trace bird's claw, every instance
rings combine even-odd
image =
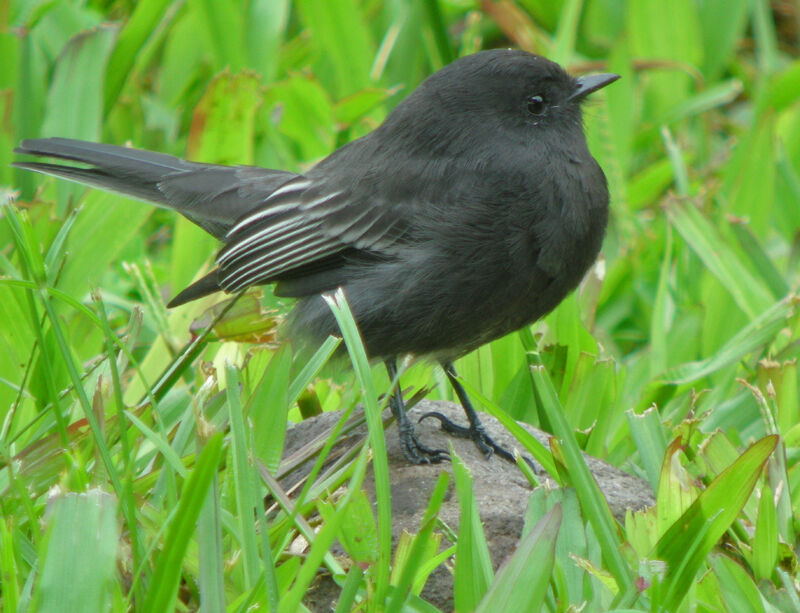
[[[495,442],[488,435],[481,424],[474,427],[466,427],[456,424],[443,414],[436,411],[431,411],[423,415],[419,418],[418,423],[429,417],[438,419],[442,430],[458,438],[471,439],[488,460],[495,453],[504,460],[514,463],[515,462],[513,454],[500,445]]]
[[[413,430],[413,426],[409,423],[410,428],[401,428],[400,437],[401,449],[404,456],[409,462],[416,465],[427,464],[437,464],[450,459],[448,452],[442,449],[436,449],[425,446],[419,440]]]

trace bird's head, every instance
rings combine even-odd
[[[499,49],[481,52],[458,59],[430,76],[389,115],[381,128],[383,132],[426,148],[438,145],[453,150],[464,150],[490,138],[500,144],[541,142],[548,132],[556,145],[557,140],[583,139],[580,105],[588,95],[619,78],[615,73],[572,77],[559,65],[540,56],[517,50]]]

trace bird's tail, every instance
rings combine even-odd
[[[40,162],[15,162],[13,166],[50,175],[147,201],[159,206],[176,210],[217,238],[222,239],[238,219],[262,205],[273,191],[296,176],[292,173],[247,166],[226,166],[188,162],[172,156],[148,151],[62,138],[29,139],[21,142],[15,153],[75,162],[80,165],[71,165]],[[215,269],[178,294],[168,305],[176,306],[220,290]]]
[[[13,166],[50,175],[151,202],[156,205],[176,210],[218,238],[222,238],[240,217],[256,208],[278,187],[295,176],[293,173],[245,166],[224,166],[189,162],[172,156],[143,150],[62,138],[23,140],[14,153],[78,162],[81,166],[36,162],[14,162]]]

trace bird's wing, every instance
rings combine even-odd
[[[15,162],[13,166],[35,171],[148,201],[157,205],[176,210],[217,238],[223,238],[238,219],[249,212],[262,206],[271,193],[297,175],[289,172],[245,166],[226,166],[188,162],[172,156],[143,150],[62,138],[26,139],[15,149],[16,153],[79,162],[87,167],[37,162]]]
[[[226,238],[226,246],[217,257],[219,285],[227,291],[233,292],[248,286],[279,280],[282,276],[337,254],[350,251],[354,249],[389,254],[407,226],[408,212],[401,202],[391,204],[379,196],[369,197],[355,195],[350,188],[339,188],[324,180],[298,176],[274,191],[260,209],[243,216],[231,229]]]
[[[245,166],[234,167],[188,162],[172,156],[136,149],[61,138],[23,140],[15,152],[76,162],[81,166],[36,162],[16,162],[15,166],[55,176],[148,201],[177,211],[226,243],[217,260],[218,268],[183,291],[170,302],[171,307],[222,289],[235,291],[251,285],[291,278],[291,294],[317,291],[339,284],[336,269],[356,252],[388,253],[406,227],[410,209],[401,199],[398,203],[366,189],[339,187],[319,173],[313,178],[288,172]]]

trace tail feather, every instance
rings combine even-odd
[[[157,183],[136,182],[115,177],[104,171],[94,168],[84,168],[39,162],[13,162],[12,166],[64,179],[108,191],[139,199],[170,208],[163,194],[157,187]]]
[[[60,138],[22,140],[15,153],[65,160],[87,165],[82,167],[39,162],[15,162],[13,166],[58,177],[145,200],[157,205],[176,210],[217,238],[222,238],[240,217],[259,207],[273,191],[297,175],[290,172],[243,166],[233,167],[189,162],[169,155],[131,148]]]

